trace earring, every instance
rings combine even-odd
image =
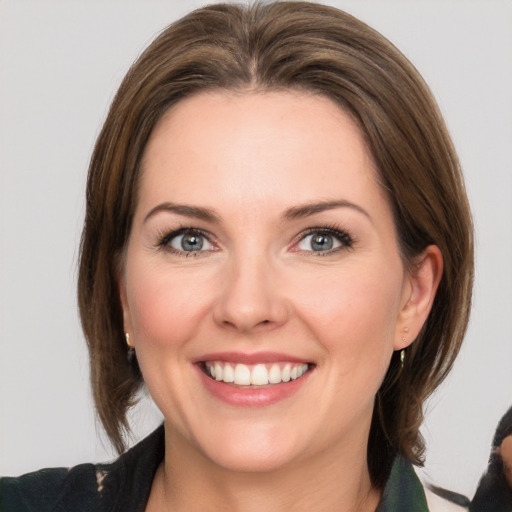
[[[128,332],[125,332],[125,336],[126,342],[128,346],[127,357],[128,364],[131,365],[133,364],[135,357],[135,351],[134,347],[130,344],[130,336]]]
[[[400,355],[401,369],[405,368],[404,367],[405,355],[405,349],[403,349],[400,351]]]

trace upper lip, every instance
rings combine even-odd
[[[288,362],[305,363],[311,362],[309,360],[288,354],[284,353],[272,352],[243,353],[230,351],[231,352],[221,352],[209,353],[195,359],[194,362],[196,363],[208,361],[220,361],[245,364],[250,365],[261,363]]]

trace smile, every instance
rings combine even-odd
[[[283,362],[275,363],[262,363],[251,365],[240,363],[232,363],[221,361],[204,361],[203,371],[214,380],[226,383],[232,383],[239,386],[265,386],[285,383],[299,379],[310,369],[310,365],[306,363]]]

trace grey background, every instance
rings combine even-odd
[[[83,195],[88,158],[115,90],[133,59],[168,23],[204,1],[48,1],[0,0],[0,474],[18,474],[43,467],[69,465],[114,457],[96,422],[89,392],[87,355],[77,317],[75,295],[76,257],[83,212]],[[486,464],[494,427],[512,401],[512,2],[503,0],[430,0],[426,1],[340,0],[327,3],[343,8],[380,30],[410,58],[430,84],[444,114],[460,156],[475,217],[477,236],[477,272],[472,320],[463,350],[448,381],[428,403],[423,431],[429,445],[424,478],[470,496]],[[136,440],[158,424],[160,415],[146,399],[133,414]]]

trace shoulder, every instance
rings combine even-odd
[[[158,466],[163,458],[165,443],[163,425],[153,433],[111,463],[105,464],[84,464],[69,468],[56,468],[44,469],[17,477],[8,477],[0,478],[0,512],[65,512],[91,511],[98,512],[105,511],[134,512],[141,509],[148,499],[154,475]]]
[[[84,464],[71,468],[52,468],[44,469],[16,477],[5,477],[0,479],[0,510],[7,512],[13,511],[20,512],[42,512],[65,509],[73,510],[77,504],[85,506],[96,506],[99,470],[92,464]]]

